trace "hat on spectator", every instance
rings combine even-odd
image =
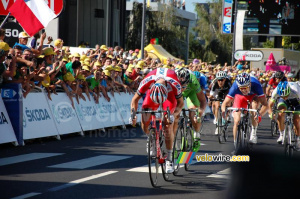
[[[71,81],[71,82],[75,81],[75,79],[73,75],[69,72],[67,72],[63,77],[64,81]]]
[[[77,79],[81,80],[85,80],[85,78],[82,74],[78,74]]]
[[[83,61],[85,60],[87,56],[84,54],[80,56],[80,60]]]
[[[114,70],[114,66],[113,68],[110,64],[109,66],[106,66],[105,70],[112,71],[110,70]]]
[[[145,66],[145,62],[144,61],[140,61],[136,64],[139,65],[143,67]]]
[[[67,62],[69,61],[67,57],[64,57],[62,60],[62,61]]]
[[[19,38],[29,38],[30,36],[25,32],[20,32],[19,34]]]
[[[83,64],[89,66],[90,64],[90,62],[86,61],[84,61]]]
[[[76,57],[80,58],[81,57],[79,53],[76,52],[72,54],[71,57]]]
[[[52,47],[47,47],[43,49],[43,52],[44,56],[55,55],[55,54]]]
[[[113,59],[113,56],[111,55],[107,55],[108,58]]]
[[[10,47],[9,46],[6,42],[0,42],[0,49],[1,49],[5,51],[9,51]]]
[[[103,50],[107,51],[108,50],[106,45],[101,45],[100,49]]]
[[[135,49],[134,53],[135,51],[135,53],[139,53],[139,49]]]
[[[83,65],[82,68],[82,70],[90,71],[90,69],[87,65]]]
[[[133,68],[131,67],[127,67],[129,68],[125,71],[130,72],[132,73],[133,72]]]
[[[124,63],[125,64],[129,64],[129,60],[127,58]]]
[[[118,66],[113,69],[118,72],[122,72],[122,68]]]
[[[58,45],[62,44],[62,40],[60,39],[56,39],[54,42],[54,46],[58,46]]]
[[[90,62],[92,60],[88,57],[84,59],[84,62]]]
[[[198,64],[199,62],[199,60],[198,59],[194,59],[193,62],[193,64]]]
[[[98,61],[94,63],[94,66],[99,67],[101,67],[103,65]]]
[[[288,73],[287,76],[289,78],[294,78],[294,74],[292,73]]]
[[[138,64],[134,67],[137,69],[138,69],[138,68],[142,70],[143,69],[142,65]]]
[[[111,74],[110,71],[106,70],[102,71],[106,74],[105,75],[110,77]]]
[[[129,54],[132,54],[134,51],[133,50],[129,50]]]

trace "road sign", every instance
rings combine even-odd
[[[54,11],[56,15],[60,14],[63,8],[63,0],[44,0],[49,7]],[[9,8],[13,5],[16,0],[0,0],[0,15],[7,15],[9,12]]]
[[[242,50],[238,50],[234,52],[234,57],[236,60],[247,61],[261,61],[263,59],[264,55],[262,51],[258,51],[248,50],[249,51]]]
[[[18,37],[19,33],[23,31],[23,28],[17,23],[13,22],[9,22],[5,24],[4,24],[3,28],[5,29],[5,36],[4,41],[9,44],[9,46],[13,47],[15,43],[18,42]]]

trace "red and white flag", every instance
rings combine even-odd
[[[57,16],[48,6],[44,0],[16,0],[16,2],[11,6],[9,10],[10,12],[16,19],[27,33],[31,36],[32,36],[40,30],[46,27],[50,21],[56,17]]]

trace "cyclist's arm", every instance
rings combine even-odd
[[[138,104],[139,100],[143,97],[141,96],[136,93],[135,94],[132,99],[131,104],[131,109],[129,110],[132,110],[132,107],[136,112],[138,108]]]
[[[262,105],[262,107],[260,111],[259,112],[260,115],[262,116],[266,114],[268,110],[270,110],[270,108],[268,106],[268,104],[265,96],[261,97],[259,97],[258,100]]]
[[[271,95],[271,97],[268,104],[268,113],[271,114],[272,114],[272,108],[275,102],[277,97],[279,97],[279,95],[277,93],[277,89],[278,88],[274,89]]]
[[[200,103],[200,107],[199,116],[201,117],[205,110],[207,102],[206,101],[205,95],[204,94],[202,90],[201,92],[199,92],[196,94],[198,99]]]
[[[180,115],[180,113],[184,106],[184,101],[182,95],[181,97],[177,99],[177,105],[174,112],[174,118],[175,118]]]
[[[229,98],[228,96],[226,97],[225,98],[225,99],[222,104],[221,110],[223,111],[221,112],[225,112],[226,108],[226,106],[228,106],[232,103],[234,98]]]

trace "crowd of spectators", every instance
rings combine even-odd
[[[208,84],[214,79],[217,72],[221,70],[226,71],[229,77],[233,82],[237,74],[243,72],[247,72],[259,79],[265,89],[268,81],[271,77],[273,73],[258,69],[250,70],[249,63],[238,61],[232,66],[226,64],[222,66],[220,64],[214,65],[204,62],[199,59],[195,59],[187,65],[182,62],[173,60],[169,57],[164,65],[158,58],[151,58],[145,50],[144,59],[139,58],[139,49],[126,51],[117,45],[113,48],[105,45],[97,45],[92,49],[88,48],[84,53],[71,52],[70,47],[64,46],[63,40],[59,38],[53,41],[52,37],[48,36],[44,33],[35,35],[29,45],[28,43],[29,35],[23,31],[19,35],[19,40],[13,47],[4,42],[5,31],[0,29],[0,87],[6,83],[20,83],[22,86],[24,99],[34,89],[38,87],[44,89],[47,93],[49,100],[52,100],[51,96],[59,91],[64,91],[70,99],[73,107],[75,99],[78,104],[80,99],[87,100],[93,100],[98,104],[100,97],[104,100],[110,101],[109,92],[113,97],[115,93],[125,92],[132,93],[138,88],[139,84],[145,75],[155,68],[162,67],[175,70],[177,68],[186,67],[193,71],[200,71],[208,78]],[[295,74],[286,74],[289,79],[295,81]],[[53,42],[55,46],[43,47],[46,44],[50,44]]]

